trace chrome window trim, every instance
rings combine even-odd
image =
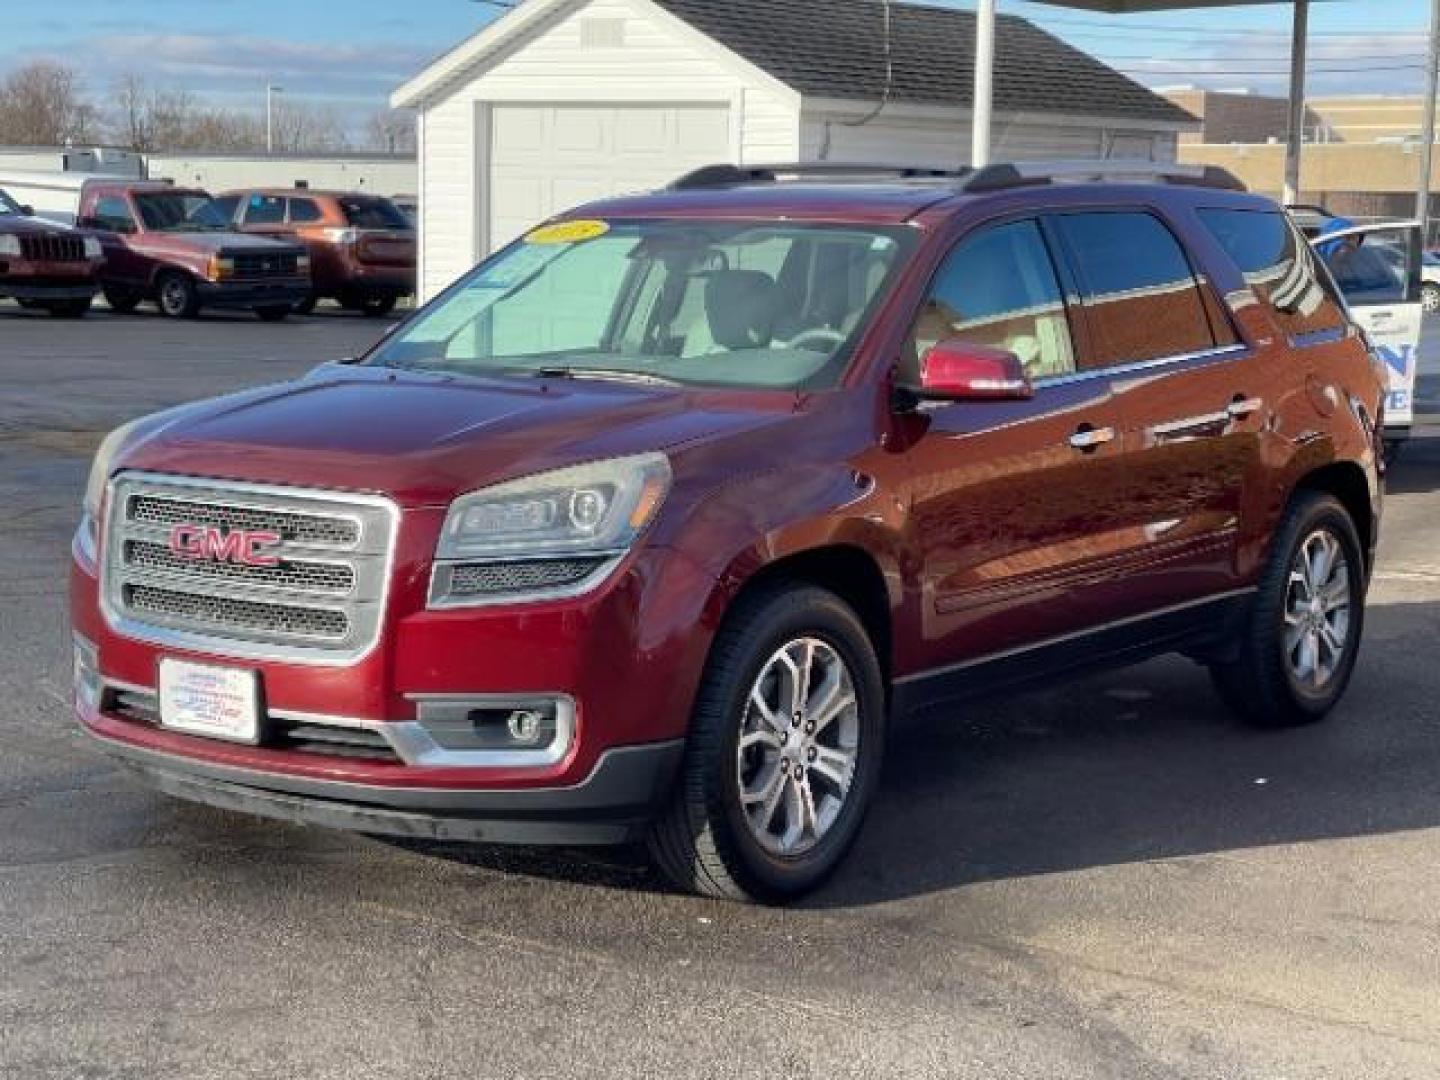
[[[495,558],[468,558],[456,560],[435,560],[432,567],[426,607],[431,610],[454,610],[516,605],[578,598],[596,590],[612,576],[630,549],[615,551],[559,553],[541,556],[515,556]],[[545,589],[464,597],[449,596],[451,575],[456,567],[468,565],[510,565],[524,563],[556,561],[568,558],[600,558],[605,559],[588,576],[573,584]]]
[[[1188,353],[1157,358],[1149,360],[1079,371],[1071,374],[1049,377],[1035,381],[1034,385],[1037,390],[1057,386],[1063,386],[1099,378],[1109,378],[1152,371],[1160,368],[1208,359],[1220,360],[1251,352],[1251,347],[1242,343]]]
[[[380,646],[388,610],[401,517],[400,507],[391,499],[375,494],[247,482],[130,470],[115,473],[107,483],[105,520],[101,526],[99,558],[100,572],[100,607],[107,626],[118,635],[161,648],[201,653],[221,659],[282,663],[314,667],[351,667],[370,657]],[[123,614],[112,604],[110,575],[115,572],[113,544],[116,538],[117,488],[129,482],[195,491],[197,503],[201,492],[209,492],[222,502],[227,492],[243,497],[331,504],[337,508],[329,517],[354,521],[360,529],[360,541],[349,547],[328,547],[321,550],[363,557],[380,556],[378,595],[372,600],[359,602],[340,597],[308,598],[316,609],[347,603],[350,610],[360,606],[376,608],[373,629],[367,640],[346,649],[329,648],[321,644],[307,645],[275,644],[160,626]],[[366,541],[363,516],[344,511],[345,504],[367,507],[382,513],[384,522],[383,547],[373,548]],[[260,602],[283,600],[284,593],[266,589]],[[302,545],[295,550],[316,550],[313,545]],[[305,513],[276,506],[276,511]]]

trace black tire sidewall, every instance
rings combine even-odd
[[[879,664],[859,618],[839,599],[819,589],[808,588],[782,592],[746,620],[746,644],[739,663],[718,674],[724,681],[721,722],[727,725],[717,743],[719,760],[703,763],[709,773],[710,821],[723,857],[742,888],[761,899],[783,899],[812,889],[832,873],[857,837],[880,774],[885,742],[885,694]],[[839,817],[817,845],[795,859],[780,858],[765,850],[751,832],[739,799],[737,752],[741,724],[751,688],[767,661],[787,642],[803,637],[816,637],[835,649],[849,669],[859,704],[859,731],[855,776]]]
[[[156,302],[162,314],[172,318],[191,318],[198,310],[195,286],[189,279],[182,274],[172,272],[164,275],[158,280],[156,288]],[[185,303],[177,307],[168,306],[166,297],[168,288],[178,282],[185,290]]]

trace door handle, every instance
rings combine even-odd
[[[1114,441],[1116,436],[1114,429],[1109,427],[1097,428],[1086,425],[1077,430],[1068,440],[1071,447],[1077,450],[1088,453]]]
[[[1227,412],[1232,420],[1241,420],[1249,417],[1261,411],[1265,405],[1262,399],[1237,395],[1227,408]]]

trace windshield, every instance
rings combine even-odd
[[[566,375],[660,380],[683,384],[767,388],[820,388],[836,383],[873,307],[913,244],[913,231],[903,227],[859,227],[762,222],[568,222],[539,229],[474,270],[367,359],[368,364],[472,374]]]
[[[229,220],[211,196],[195,193],[159,192],[136,195],[134,200],[146,228],[151,231],[170,232],[216,231],[229,229]]]
[[[380,198],[362,198],[346,197],[339,201],[350,227],[363,229],[410,230],[412,224],[399,209],[388,200]]]

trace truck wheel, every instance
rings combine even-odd
[[[269,306],[256,309],[255,313],[262,321],[274,323],[286,320],[291,313],[293,307],[288,306]]]
[[[834,594],[807,585],[765,589],[741,598],[716,639],[703,676],[691,724],[685,761],[670,803],[651,828],[651,855],[677,886],[705,895],[736,900],[783,901],[814,889],[837,867],[856,837],[879,778],[885,734],[885,695],[880,667],[872,644],[856,614]]]
[[[366,317],[383,317],[393,311],[397,303],[398,297],[391,295],[366,298],[362,303],[360,309]]]
[[[188,275],[178,271],[168,271],[160,276],[157,282],[157,302],[162,315],[173,318],[194,318],[200,310],[199,298],[193,279]]]
[[[65,318],[79,318],[84,316],[90,311],[93,300],[86,298],[51,302],[45,305],[46,309],[52,317]]]
[[[319,297],[315,294],[311,294],[294,304],[292,309],[294,313],[301,315],[309,315],[315,310]]]
[[[1354,669],[1363,630],[1367,579],[1363,550],[1350,515],[1332,495],[1303,491],[1292,503],[1274,541],[1271,555],[1241,634],[1238,659],[1211,666],[1212,676],[1223,699],[1245,722],[1258,727],[1276,728],[1302,725],[1322,719],[1342,698]]]
[[[102,291],[107,304],[112,310],[118,313],[127,314],[134,311],[142,298],[138,293],[117,287],[108,286]]]

